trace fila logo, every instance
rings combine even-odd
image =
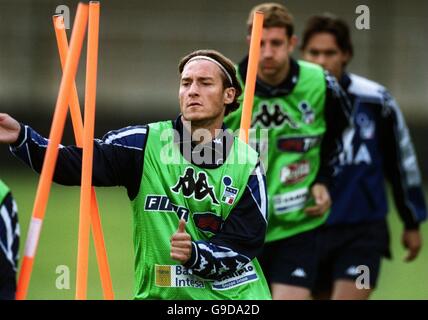
[[[208,178],[205,172],[201,171],[197,174],[197,179],[195,178],[196,174],[194,168],[190,167],[187,167],[184,174],[180,176],[178,181],[175,186],[170,189],[175,193],[181,192],[187,198],[193,196],[196,200],[200,201],[204,199],[209,196],[214,204],[218,205],[219,203],[215,195],[214,187],[210,186],[208,182]]]
[[[172,203],[167,196],[157,195],[147,195],[145,201],[145,211],[162,212],[175,212],[179,219],[184,219],[187,223],[188,219],[190,210],[184,207],[178,206]]]

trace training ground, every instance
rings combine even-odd
[[[42,230],[27,299],[74,299],[76,270],[78,224],[80,188],[60,186],[54,184],[52,190]],[[133,263],[132,218],[131,208],[124,188],[97,188],[98,201],[112,277],[115,299],[133,299]],[[424,224],[421,229],[423,233],[425,244],[417,260],[411,263],[402,262],[406,252],[401,247],[401,239],[402,227],[396,212],[391,211],[389,215],[389,221],[391,232],[393,260],[383,262],[378,287],[371,299],[428,299],[428,276],[426,269],[428,262],[428,224]],[[23,165],[14,168],[8,172],[2,172],[2,178],[11,188],[18,204],[21,233],[20,255],[23,256],[25,242],[39,176]],[[96,261],[95,251],[91,237],[90,264],[88,283],[88,299],[102,299],[102,291]],[[70,269],[69,289],[60,289],[56,287],[57,282],[64,285],[64,265]]]

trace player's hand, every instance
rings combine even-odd
[[[402,239],[402,243],[403,245],[408,251],[407,255],[404,260],[407,262],[411,262],[412,261],[417,257],[422,246],[422,236],[419,230],[406,230],[403,232]]]
[[[7,114],[3,113],[0,113],[0,143],[10,144],[16,142],[19,136],[20,130],[20,125],[17,121]]]
[[[190,259],[192,250],[191,237],[185,230],[186,223],[184,219],[180,219],[180,220],[177,232],[171,237],[171,258],[183,264],[184,264]]]
[[[315,205],[310,207],[305,208],[305,213],[310,216],[321,216],[326,213],[326,211],[330,208],[331,204],[331,200],[329,192],[327,188],[324,184],[317,183],[312,186],[311,190],[311,194],[314,199],[315,203]]]

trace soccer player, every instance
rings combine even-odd
[[[403,223],[402,243],[408,251],[405,261],[411,261],[416,258],[422,246],[422,240],[419,225],[427,216],[426,208],[416,156],[406,124],[397,103],[386,88],[377,83],[357,75],[346,72],[346,67],[354,54],[348,26],[344,21],[331,15],[323,15],[310,18],[306,24],[301,47],[304,59],[321,65],[337,78],[354,106],[354,116],[355,128],[344,140],[345,147],[337,165],[338,175],[330,191],[333,201],[331,213],[320,235],[321,262],[319,267],[316,293],[320,298],[345,299],[367,299],[375,287],[382,257],[389,256],[389,241],[386,217],[388,210],[388,205],[385,187],[385,178],[391,183],[394,201]],[[366,266],[369,272],[369,286],[356,287],[355,280],[363,271]]]
[[[19,227],[17,211],[17,206],[8,187],[0,179],[0,300],[14,300],[16,291],[16,276],[18,256],[20,231]]]
[[[334,78],[326,73],[317,65],[292,59],[291,55],[298,41],[294,34],[293,19],[289,11],[281,4],[265,3],[252,8],[247,23],[249,35],[252,29],[253,13],[258,10],[264,12],[264,21],[260,56],[252,118],[252,127],[258,142],[258,147],[266,164],[269,205],[269,217],[267,241],[261,260],[263,270],[271,287],[273,299],[308,299],[315,280],[316,263],[315,248],[318,229],[326,219],[330,203],[328,188],[333,172],[330,163],[338,153],[342,133],[350,124],[350,105]],[[241,115],[239,111],[228,116],[224,122],[235,131],[239,126]],[[244,85],[248,61],[247,56],[237,66],[239,81]],[[267,130],[268,142],[263,139]]]
[[[224,115],[234,111],[239,107],[237,99],[241,92],[233,64],[221,54],[212,50],[199,50],[188,55],[179,62],[180,83],[179,88],[180,116],[174,121],[166,121],[131,127],[109,132],[103,139],[94,141],[94,161],[93,184],[97,186],[125,186],[133,208],[135,260],[135,299],[270,299],[269,289],[256,257],[262,249],[266,230],[266,198],[265,179],[256,151],[224,130],[223,121]],[[11,144],[12,152],[39,173],[48,141],[28,126],[19,123],[8,115],[0,114],[0,141]],[[80,185],[82,150],[74,146],[60,147],[54,181],[66,185]]]

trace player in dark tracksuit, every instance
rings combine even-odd
[[[345,68],[352,56],[352,46],[347,25],[341,20],[329,15],[312,17],[307,23],[303,38],[302,49],[304,59],[321,65],[338,78],[354,107],[354,130],[343,137],[344,150],[336,166],[336,179],[330,191],[333,203],[331,213],[321,234],[319,250],[321,258],[318,274],[318,282],[315,294],[335,299],[367,299],[376,284],[382,256],[389,257],[389,238],[386,220],[388,209],[385,180],[391,184],[395,204],[404,226],[402,238],[404,246],[408,249],[407,262],[415,259],[422,245],[419,224],[426,219],[427,213],[418,165],[411,139],[404,119],[397,103],[385,88],[379,84],[362,77],[345,72]],[[356,279],[367,270],[369,283],[356,285]]]
[[[8,187],[0,180],[0,300],[11,300],[15,299],[16,285],[16,275],[20,234],[18,220],[16,204]]]

